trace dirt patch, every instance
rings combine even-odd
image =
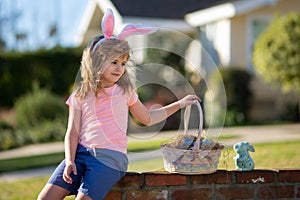
[[[0,120],[5,122],[13,126],[15,125],[15,110],[13,109],[1,108],[0,111]]]

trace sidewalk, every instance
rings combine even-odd
[[[272,125],[256,126],[252,126],[232,127],[220,129],[210,129],[206,132],[208,136],[209,135],[213,135],[217,136],[221,134],[224,135],[230,135],[237,136],[232,139],[220,140],[224,145],[231,146],[238,142],[247,141],[253,144],[280,141],[285,141],[300,140],[300,123],[296,124]],[[63,142],[55,142],[57,143],[42,144],[32,145],[2,152],[0,152],[0,159],[12,158],[42,154],[45,154],[59,152],[64,152],[64,147]],[[26,178],[43,175],[48,175],[53,171],[54,167],[45,168],[30,170],[0,174],[0,181],[7,181],[16,180],[22,178]],[[153,133],[129,134],[129,141],[145,140],[154,139],[168,139],[174,137],[177,133],[177,131],[165,131],[167,132]],[[128,157],[130,162],[140,160],[144,160],[161,157],[162,155],[161,151],[159,150],[154,150],[147,153],[147,152],[136,153],[128,152]]]
[[[261,143],[277,141],[288,141],[298,139],[300,139],[300,123],[295,124],[273,125],[251,126],[232,127],[220,129],[213,129],[206,131],[207,135],[214,135],[216,136],[220,134],[225,135],[232,135],[237,137],[233,139],[219,140],[226,145],[232,145],[237,142],[243,141],[247,141],[251,143]],[[57,142],[53,143],[49,143],[30,145],[16,149],[0,152],[0,159],[14,158],[19,157],[30,156],[44,154],[62,152],[64,151],[64,146],[63,142]],[[166,132],[154,133],[141,133],[129,134],[128,139],[130,141],[138,141],[153,139],[168,139],[174,137],[177,133],[177,131],[164,131]]]

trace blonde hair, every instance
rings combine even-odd
[[[96,36],[89,44],[83,52],[80,69],[81,75],[82,80],[78,89],[76,95],[80,99],[84,99],[90,90],[95,93],[95,96],[97,96],[99,92],[105,93],[104,89],[101,85],[101,77],[105,70],[108,65],[114,60],[120,57],[125,57],[128,61],[130,58],[130,48],[127,41],[123,40],[119,40],[114,38],[104,39],[103,36]],[[129,75],[125,67],[125,72],[116,84],[123,88],[124,92],[130,92],[133,88]],[[103,40],[99,42],[102,38]]]

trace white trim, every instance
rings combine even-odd
[[[86,7],[82,18],[79,24],[78,33],[77,38],[76,36],[75,43],[79,46],[82,42],[84,38],[85,33],[88,31],[88,28],[90,24],[94,14],[97,7],[98,6],[100,10],[101,10],[104,14],[107,8],[111,8],[113,10],[115,18],[115,25],[116,29],[120,29],[121,26],[122,28],[122,17],[116,8],[112,3],[110,0],[88,0],[87,6]],[[99,24],[101,24],[101,19],[99,19]],[[100,31],[100,26],[99,29]]]
[[[219,55],[220,62],[223,66],[227,66],[230,65],[231,59],[231,45],[232,47],[231,38],[231,30],[232,32],[231,24],[231,20],[227,19],[226,19],[218,21],[215,25],[216,29],[215,31],[218,33],[222,33],[220,34],[216,34],[216,36],[214,39],[214,45]]]
[[[124,18],[123,16],[123,23],[126,24],[146,24],[147,26],[158,27],[169,29],[173,29],[178,31],[187,32],[191,32],[195,31],[194,27],[193,27],[185,21],[183,20],[177,20],[158,18],[152,18],[134,17],[129,17],[125,16]]]
[[[75,41],[77,45],[77,46],[81,44],[83,40],[84,35],[88,28],[89,24],[89,23],[91,20],[96,8],[96,2],[92,0],[88,1],[88,2],[84,12],[83,16],[79,24],[77,37],[76,37]]]
[[[198,26],[204,25],[217,20],[231,17],[235,15],[235,9],[233,4],[231,3],[228,3],[224,4],[216,6],[206,9],[194,12],[186,15],[185,18],[187,22],[193,26],[197,27]]]
[[[272,6],[276,4],[277,0],[240,0],[240,1],[229,3],[222,4],[198,11],[190,13],[185,16],[185,20],[191,25],[196,27],[222,19],[230,18],[239,15],[244,14],[253,10],[263,7],[268,6]]]

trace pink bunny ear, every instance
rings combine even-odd
[[[102,20],[102,31],[105,37],[105,38],[109,38],[112,37],[114,28],[114,17],[113,12],[112,10],[108,8],[106,11],[106,12]]]
[[[117,39],[122,40],[128,37],[139,34],[150,34],[158,30],[157,29],[157,28],[150,27],[146,27],[141,25],[126,25],[121,32],[117,37]]]

